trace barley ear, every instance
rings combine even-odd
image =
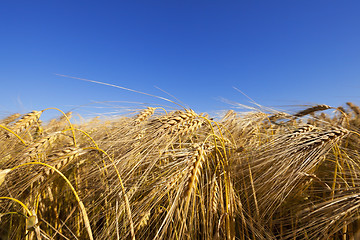
[[[320,111],[326,110],[331,108],[333,107],[323,104],[319,105],[316,105],[312,107],[306,109],[299,112],[294,115],[296,117],[301,117],[315,112]]]
[[[149,107],[148,108],[140,112],[140,114],[136,117],[135,122],[135,124],[140,124],[140,123],[145,121],[154,113],[155,109],[156,108]]]
[[[356,116],[360,116],[360,108],[354,104],[350,102],[345,103],[347,104],[356,115]]]
[[[3,125],[8,125],[12,122],[14,121],[22,115],[18,113],[14,113],[16,114],[13,114],[9,116],[4,119],[0,120],[0,123]]]
[[[198,147],[193,157],[192,156],[192,161],[188,171],[189,171],[188,176],[188,181],[184,195],[185,199],[189,198],[194,188],[196,187],[198,180],[203,164],[203,163],[205,160],[205,155],[204,150],[202,147]]]

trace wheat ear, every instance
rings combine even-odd
[[[205,160],[205,152],[202,146],[198,146],[196,150],[192,158],[191,157],[191,162],[190,166],[188,170],[188,178],[186,188],[184,194],[185,199],[189,198],[194,188],[196,187],[198,180],[203,164]]]
[[[51,134],[50,134],[36,141],[29,146],[24,153],[24,156],[27,160],[34,156],[38,153],[40,153],[44,150],[45,150],[56,140],[58,135],[61,132],[56,132]]]
[[[139,113],[139,115],[137,116],[135,120],[135,124],[140,124],[140,123],[145,121],[152,115],[153,115],[156,108],[149,107]]]
[[[306,125],[301,126],[295,130],[294,129],[293,134],[297,135],[300,134],[307,132],[309,132],[313,131],[316,127],[310,124],[306,124]]]
[[[360,116],[360,108],[354,104],[350,102],[345,103],[347,104],[356,115],[356,116]]]
[[[11,130],[12,130],[17,134],[18,134],[29,127],[30,126],[39,119],[43,111],[33,111],[25,115],[11,126]]]
[[[13,114],[1,120],[0,123],[4,125],[8,125],[12,122],[14,121],[22,115],[18,113],[14,113],[16,114]]]
[[[199,117],[200,116],[193,111],[194,110],[188,109],[185,111],[176,111],[174,115],[168,116],[160,120],[165,123],[164,124],[162,128],[164,130],[167,132],[172,133],[177,133],[181,135],[183,135],[194,131],[201,126],[202,122]]]
[[[85,150],[81,148],[75,147],[67,147],[62,149],[55,152],[48,156],[47,160],[48,164],[59,170],[60,169],[67,165],[73,160],[80,155],[82,155],[89,151],[90,150]],[[44,174],[47,176],[54,173],[53,169],[51,169],[45,168]],[[41,176],[40,181],[44,181],[44,176]]]
[[[323,145],[331,141],[336,141],[340,139],[349,133],[349,131],[343,128],[335,128],[335,129],[323,132],[310,133],[309,135],[303,136],[298,144],[299,150],[312,149]]]
[[[215,177],[214,180],[213,186],[211,190],[211,201],[210,199],[211,209],[212,213],[214,214],[218,211],[219,197],[219,186]]]
[[[143,227],[147,225],[149,220],[150,220],[151,212],[152,211],[148,211],[143,214],[142,215],[138,225],[137,226],[137,230],[138,230]]]
[[[301,117],[315,112],[320,111],[326,110],[331,108],[333,108],[329,106],[324,104],[320,104],[322,105],[316,105],[312,107],[306,109],[299,112],[294,115],[296,117]]]

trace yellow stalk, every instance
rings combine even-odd
[[[25,204],[19,200],[11,197],[0,197],[0,199],[6,199],[14,201],[21,205],[28,214],[30,217],[32,214],[31,212]]]
[[[66,182],[71,189],[79,205],[83,218],[86,230],[87,230],[88,234],[90,240],[93,240],[93,237],[91,228],[89,220],[85,207],[83,203],[79,197],[76,191],[70,182],[66,177],[66,176],[62,174],[59,170],[52,166],[41,162],[29,162],[14,167],[10,170],[14,170],[21,167],[29,165],[41,165],[49,168],[58,173]]]
[[[99,148],[93,148],[89,147],[88,149],[94,149],[99,151],[103,153],[107,156],[116,172],[116,173],[118,177],[122,192],[126,208],[126,210],[128,217],[132,239],[135,240],[135,233],[134,226],[132,218],[131,210],[129,201],[125,191],[125,187],[124,186],[119,172],[111,157],[103,150]]]
[[[70,120],[65,113],[61,110],[57,108],[47,108],[42,111],[51,110],[56,110],[62,113],[65,118],[69,124],[71,130],[73,135],[74,146],[76,147],[77,145],[76,141],[74,128],[71,122],[70,121]]]
[[[25,146],[27,146],[26,142],[17,134],[13,131],[10,129],[2,125],[0,125],[0,127],[11,133],[17,137]]]

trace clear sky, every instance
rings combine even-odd
[[[360,103],[360,1],[350,0],[270,0],[207,1],[191,0],[129,0],[119,1],[45,0],[0,1],[0,80],[1,84],[0,113],[26,112],[55,106],[65,111],[77,106],[79,110],[97,112],[105,109],[79,107],[96,102],[120,101],[116,103],[99,104],[103,107],[110,105],[125,106],[121,101],[140,102],[146,105],[168,103],[157,99],[115,88],[55,75],[60,74],[109,83],[160,96],[172,98],[159,90],[156,86],[173,95],[195,110],[211,112],[232,107],[220,99],[225,99],[247,105],[250,101],[233,87],[237,88],[260,104],[280,108],[285,105],[319,104],[340,105],[348,101]]]

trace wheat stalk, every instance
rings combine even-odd
[[[98,239],[211,239],[314,239],[334,239],[351,238],[351,223],[358,217],[360,180],[359,149],[358,143],[359,127],[356,110],[346,109],[353,112],[346,119],[346,130],[338,122],[344,115],[337,112],[330,117],[323,112],[320,117],[309,118],[313,124],[303,124],[309,119],[302,117],[330,106],[317,105],[293,115],[269,110],[273,115],[261,112],[239,113],[231,111],[219,122],[188,109],[152,116],[154,108],[143,109],[135,118],[122,117],[112,120],[72,124],[71,129],[77,131],[77,145],[67,141],[71,137],[61,133],[60,119],[51,124],[40,124],[39,116],[25,116],[16,123],[3,125],[3,129],[10,133],[20,133],[19,140],[32,125],[38,125],[38,134],[31,132],[26,144],[15,139],[0,138],[0,196],[11,196],[22,201],[36,211],[39,222],[36,226],[34,216],[23,220],[19,206],[6,202],[1,204],[0,238],[11,239],[23,239],[26,227],[41,226],[41,237],[50,239],[61,238],[88,239],[93,234]],[[75,200],[63,186],[63,182],[55,173],[59,174],[72,188],[79,204],[75,206]],[[23,162],[22,166],[33,166],[10,174],[9,169]],[[303,214],[296,214],[308,204],[315,206]],[[80,207],[83,217],[76,213]],[[102,153],[83,155],[95,151]],[[29,238],[36,237],[34,233],[30,233]],[[3,237],[4,229],[10,229]],[[285,120],[287,124],[277,124]],[[295,234],[288,238],[290,232]]]

